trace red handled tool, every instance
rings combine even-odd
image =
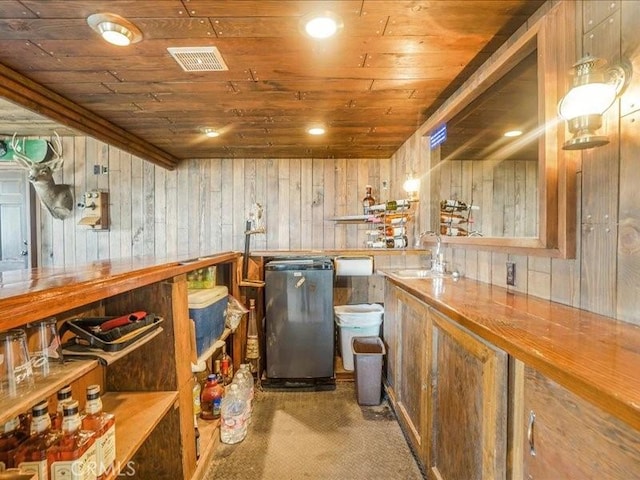
[[[147,313],[143,311],[138,311],[140,312],[136,312],[109,320],[105,322],[100,325],[100,331],[105,332],[115,328],[124,326],[142,320],[146,317]]]

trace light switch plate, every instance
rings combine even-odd
[[[515,286],[515,268],[516,266],[514,262],[506,262],[506,284],[511,286]]]

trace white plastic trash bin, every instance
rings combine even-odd
[[[340,352],[343,362],[343,366],[346,371],[354,371],[354,358],[352,350],[352,338],[358,336],[379,336],[384,310],[382,306],[378,304],[357,304],[355,305],[349,305],[335,306],[334,309],[336,323],[339,328],[340,342]]]

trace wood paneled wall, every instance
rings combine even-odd
[[[63,142],[65,162],[63,171],[57,174],[57,182],[74,185],[76,199],[89,189],[108,190],[111,222],[109,231],[94,231],[78,224],[83,212],[78,208],[72,217],[64,221],[56,220],[40,208],[40,266],[59,266],[79,264],[101,259],[146,255],[167,256],[198,256],[226,250],[244,250],[245,223],[254,202],[264,205],[266,233],[251,236],[251,250],[285,250],[363,248],[365,239],[366,224],[337,224],[326,219],[336,216],[359,214],[366,184],[372,184],[377,197],[386,199],[392,183],[389,160],[207,159],[183,162],[176,171],[167,171],[89,137],[64,137]],[[94,165],[106,166],[107,174],[94,174]]]

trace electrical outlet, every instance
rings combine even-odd
[[[511,286],[515,286],[515,279],[516,267],[515,263],[511,262],[507,262],[506,265],[506,284]]]

